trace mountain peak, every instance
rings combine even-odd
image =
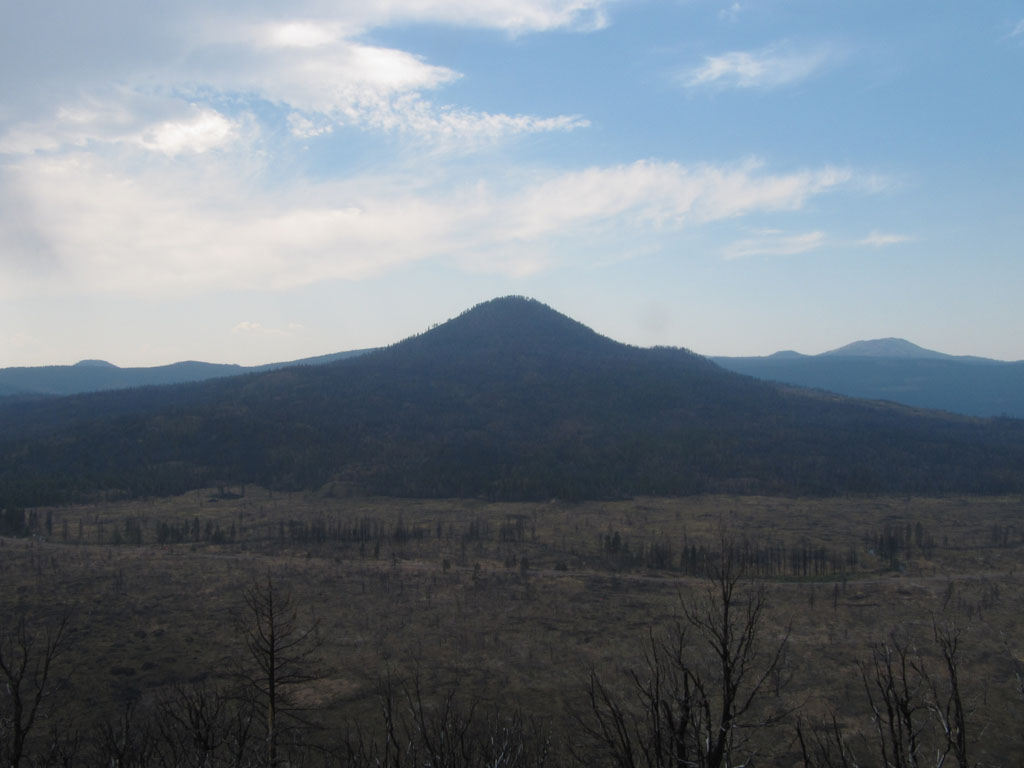
[[[920,347],[904,339],[891,337],[881,339],[857,341],[821,354],[828,356],[850,356],[900,358],[944,358],[949,356],[942,353]]]
[[[544,355],[592,350],[597,346],[620,346],[611,340],[537,300],[521,296],[505,296],[478,304],[452,319],[433,327],[429,331],[400,343],[397,347],[441,348],[460,351],[463,355],[485,354],[498,356],[528,352]]]
[[[117,366],[107,361],[98,359],[83,359],[73,365],[72,367],[112,368],[110,369],[117,368]]]

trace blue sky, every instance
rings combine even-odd
[[[496,295],[528,294],[620,341],[685,346],[703,354],[767,354],[783,348],[814,354],[860,339],[898,336],[943,352],[1024,360],[1024,6],[1019,2],[857,2],[552,0],[222,1],[37,0],[0,2],[0,366],[70,363],[90,356],[128,367],[194,359],[251,364],[391,343]]]

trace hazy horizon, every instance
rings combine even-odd
[[[196,362],[220,365],[235,365],[248,368],[296,361],[300,360],[368,350],[375,347],[355,347],[357,348],[339,349],[297,357],[268,360],[260,360],[250,363],[243,363],[227,360],[200,359],[195,356],[138,366],[121,364],[116,361],[87,355],[73,360],[47,363],[28,367],[64,366],[71,367],[76,365],[93,363],[114,365],[119,368],[138,368],[167,366],[179,363]],[[910,340],[893,337],[882,337],[878,339],[858,339],[834,348],[813,352],[809,352],[783,347],[759,353],[746,355],[722,355],[712,351],[695,350],[684,345],[674,345],[689,349],[697,354],[710,358],[741,357],[766,357],[779,353],[795,353],[806,356],[816,356],[836,351],[844,347],[859,343],[890,340],[905,341],[919,348],[923,347]],[[386,346],[403,340],[414,334],[408,334],[379,346]],[[929,352],[935,352],[946,355],[950,354],[941,349],[923,348]],[[433,324],[413,333],[425,332],[438,323]],[[1001,362],[1024,362],[1015,360],[1002,360],[998,358],[989,358]],[[0,369],[8,367],[22,367],[0,365]],[[967,357],[981,357],[967,353]]]

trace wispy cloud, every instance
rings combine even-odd
[[[299,138],[310,138],[327,134],[333,132],[334,126],[330,123],[322,119],[315,121],[297,112],[293,112],[288,115],[287,122],[291,134]]]
[[[231,59],[232,64],[215,71],[207,67],[193,76],[225,93],[256,94],[271,102],[285,106],[320,124],[333,123],[377,132],[409,134],[427,140],[495,141],[516,134],[572,130],[589,125],[581,116],[537,116],[482,112],[457,106],[438,106],[428,94],[460,79],[460,73],[402,50],[368,45],[342,36],[342,29],[336,25],[319,26],[305,22],[260,27],[239,43],[249,54]]]
[[[1020,19],[1014,27],[1010,34],[1011,37],[1019,37],[1024,36],[1024,19]]]
[[[235,127],[221,105],[231,104],[265,116],[253,103],[269,103],[304,119],[289,118],[290,133],[300,139],[325,134],[334,126],[347,126],[369,132],[398,134],[467,151],[519,134],[576,130],[590,124],[578,115],[507,114],[436,102],[435,93],[463,77],[459,72],[408,51],[365,42],[369,32],[384,25],[420,21],[496,29],[518,34],[561,28],[586,29],[605,24],[604,0],[394,0],[384,3],[344,3],[328,10],[313,0],[298,0],[289,7],[295,16],[283,19],[257,4],[226,17],[199,0],[184,0],[172,9],[155,9],[150,13],[98,0],[94,17],[110,19],[107,25],[87,24],[72,11],[38,28],[58,40],[75,42],[64,55],[38,59],[46,41],[5,38],[0,64],[9,60],[36,77],[18,78],[6,92],[6,108],[0,116],[0,154],[17,155],[84,147],[93,142],[131,142],[166,154],[205,151],[231,139]],[[77,34],[84,25],[90,34]]]
[[[385,164],[376,174],[313,180],[277,158],[304,141],[343,142],[346,129],[385,135],[399,146],[470,152],[518,135],[574,131],[590,125],[584,115],[489,111],[440,101],[439,95],[463,74],[410,51],[378,44],[371,32],[383,25],[421,21],[481,27],[519,34],[555,29],[591,29],[607,23],[604,0],[401,0],[323,5],[313,0],[296,0],[284,19],[256,3],[229,17],[217,17],[199,0],[183,0],[174,13],[158,7],[150,16],[131,5],[119,17],[111,0],[96,0],[107,9],[113,27],[90,26],[110,39],[102,67],[87,55],[54,63],[61,89],[50,102],[1,112],[0,116],[0,291],[12,292],[45,282],[49,290],[150,295],[180,295],[224,288],[282,290],[326,280],[362,280],[415,261],[434,259],[468,270],[527,275],[550,268],[569,251],[606,259],[626,247],[657,249],[680,229],[767,211],[794,211],[834,188],[856,188],[864,180],[849,169],[827,166],[773,172],[757,162],[689,165],[653,160],[556,172],[536,168],[495,174],[435,160],[435,154],[415,152],[414,170]],[[819,66],[824,54],[796,54],[781,46],[748,54],[728,54],[706,84],[768,85],[786,82]],[[57,19],[59,37],[74,40],[77,5],[70,17]],[[750,61],[729,64],[729,56],[748,56]],[[240,325],[237,332],[256,333],[260,328]],[[26,44],[26,61],[38,55]]]
[[[808,198],[849,181],[853,175],[848,169],[828,167],[785,174],[764,173],[756,160],[732,166],[703,165],[689,166],[668,162],[640,161],[627,165],[592,168],[559,176],[528,190],[507,209],[506,219],[519,238],[528,238],[535,232],[549,232],[567,222],[584,221],[588,223],[618,216],[655,226],[689,223],[703,223],[740,216],[758,210],[794,210],[800,208]]]
[[[769,89],[796,83],[808,78],[824,67],[831,60],[831,54],[823,47],[805,51],[796,51],[786,44],[779,44],[753,51],[734,51],[715,56],[706,56],[702,65],[683,72],[679,78],[687,88],[754,88]]]
[[[764,230],[754,237],[742,239],[729,244],[723,252],[723,257],[727,260],[734,260],[758,255],[779,256],[794,255],[808,252],[819,248],[826,244],[826,235],[820,231],[815,231],[793,235],[789,235],[777,230]]]
[[[365,6],[354,12],[363,16],[367,23],[401,20],[430,21],[477,27],[500,29],[515,34],[545,31],[564,28],[588,31],[605,27],[608,22],[606,8],[610,3],[606,0],[474,0],[394,0],[389,2],[353,4],[353,6]]]
[[[913,237],[904,234],[888,233],[884,233],[877,231],[872,231],[868,236],[858,241],[858,245],[877,248],[882,247],[914,241]]]
[[[443,178],[411,189],[404,180],[368,177],[313,184],[298,181],[272,191],[254,192],[250,185],[260,169],[247,167],[250,152],[241,151],[191,155],[122,170],[111,158],[81,152],[72,157],[30,156],[0,175],[0,253],[37,253],[37,265],[29,268],[0,260],[0,283],[8,292],[26,288],[40,275],[57,291],[62,286],[88,292],[179,295],[223,288],[281,290],[331,279],[361,280],[413,261],[435,259],[471,270],[521,274],[538,271],[558,263],[556,244],[572,237],[576,252],[590,251],[602,259],[609,230],[628,240],[663,242],[680,228],[767,211],[792,211],[832,189],[856,184],[852,170],[826,167],[785,173],[769,172],[755,162],[721,166],[648,161],[555,174],[520,174],[499,179]],[[17,217],[1,212],[18,209]]]
[[[719,18],[725,21],[734,22],[738,17],[742,9],[740,2],[732,2],[731,4],[719,11]]]

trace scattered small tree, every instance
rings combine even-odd
[[[290,593],[278,586],[268,572],[264,579],[256,582],[244,592],[244,600],[248,610],[242,630],[251,664],[245,678],[254,695],[254,700],[265,724],[266,759],[270,766],[279,765],[279,752],[284,736],[308,724],[294,695],[298,689],[319,677],[319,651],[322,643],[319,633],[319,619],[301,619]]]

